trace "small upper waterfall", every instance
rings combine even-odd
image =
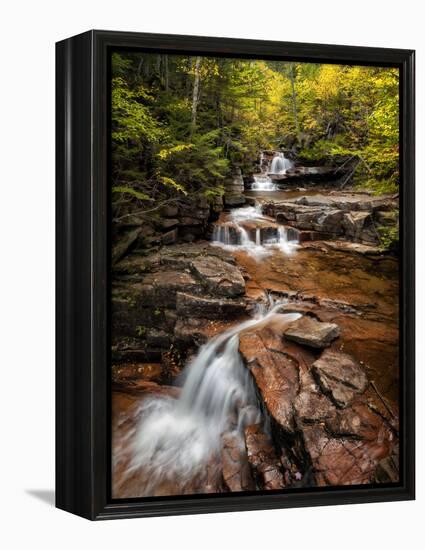
[[[182,487],[197,476],[206,476],[207,468],[211,468],[211,462],[215,462],[219,475],[221,440],[223,433],[230,432],[242,439],[245,426],[267,420],[262,415],[250,373],[243,363],[239,353],[239,333],[271,323],[286,324],[300,318],[299,313],[277,313],[282,304],[272,305],[269,311],[259,309],[255,318],[241,323],[212,339],[200,349],[197,355],[184,371],[184,384],[179,398],[153,397],[143,400],[140,412],[140,420],[133,438],[130,464],[127,470],[128,477],[139,471],[146,481],[143,495],[153,495],[158,484],[177,480]]]
[[[288,170],[292,169],[294,165],[292,161],[285,157],[284,153],[280,152],[273,157],[270,168],[270,173],[275,174],[284,174]]]

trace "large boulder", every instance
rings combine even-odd
[[[196,258],[191,264],[191,269],[193,274],[201,281],[208,291],[219,296],[232,297],[236,297],[245,293],[245,282],[240,271],[237,267],[226,262],[217,257],[209,256]]]
[[[240,169],[235,169],[232,175],[225,179],[224,184],[224,203],[226,207],[231,208],[245,204],[244,189],[244,183],[242,175]]]
[[[378,209],[381,210],[393,209],[397,202],[390,196],[378,197],[374,197],[364,193],[338,193],[333,194],[304,196],[293,201],[298,204],[311,207],[334,208],[345,212],[354,211],[364,211],[371,212]]]
[[[357,394],[363,393],[366,389],[368,383],[366,375],[360,365],[354,358],[347,354],[334,350],[326,350],[321,356],[313,365],[313,371],[322,389],[338,406],[343,407],[347,406]]]
[[[374,229],[372,217],[369,212],[361,211],[352,211],[344,214],[343,225],[346,236],[355,241],[365,241],[373,243],[376,243],[378,239],[376,230]]]
[[[170,306],[175,307],[177,292],[182,292],[199,293],[201,289],[199,283],[191,274],[184,271],[160,271],[147,274],[142,283],[135,284],[133,288],[139,291],[139,300],[144,306],[151,305],[157,307],[165,307]]]
[[[266,214],[275,215],[278,223],[292,225],[297,228],[303,230],[311,230],[330,233],[335,235],[339,235],[343,233],[342,223],[344,211],[333,208],[329,208],[318,206],[308,206],[289,201],[275,204],[271,209],[267,204],[265,210]]]
[[[281,339],[271,330],[265,328],[252,332],[247,332],[240,335],[240,342],[239,349],[242,356],[253,376],[268,412],[280,428],[289,433],[293,433],[295,428],[293,403],[299,390],[299,381],[297,363],[285,353],[285,349]]]
[[[339,336],[340,332],[338,325],[331,323],[324,323],[308,316],[304,316],[293,322],[284,332],[286,338],[300,344],[319,349],[327,347]]]

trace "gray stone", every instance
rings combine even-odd
[[[182,216],[179,220],[179,226],[191,226],[202,225],[203,221],[202,218],[193,217],[187,216]]]
[[[230,196],[225,196],[224,199],[225,206],[232,207],[244,205],[246,201],[244,196],[242,195],[232,195]]]
[[[112,249],[112,262],[114,263],[121,259],[132,245],[135,243],[142,231],[141,227],[127,232],[121,236],[113,246]]]
[[[199,318],[222,319],[234,318],[242,315],[246,313],[246,303],[242,300],[233,300],[224,298],[218,299],[210,297],[200,296],[196,296],[189,294],[178,292],[176,300],[176,308],[179,315],[187,317]]]
[[[133,288],[135,292],[138,291],[138,299],[141,304],[146,306],[151,305],[157,307],[175,307],[176,301],[176,293],[180,291],[194,293],[200,292],[202,288],[200,284],[189,273],[177,271],[160,271],[162,272],[150,273],[146,276],[141,284],[135,285]]]
[[[167,245],[175,243],[177,240],[178,235],[178,231],[177,229],[173,229],[163,234],[161,238],[162,242],[162,244]]]
[[[286,338],[300,344],[319,349],[326,347],[335,339],[339,336],[340,332],[338,325],[331,323],[324,323],[307,316],[303,316],[303,317],[293,322],[284,332]]]
[[[160,225],[162,229],[167,230],[165,229],[170,229],[175,227],[178,225],[179,221],[177,218],[165,218],[161,220]]]
[[[370,242],[376,242],[377,240],[376,232],[373,231],[372,218],[369,212],[361,211],[355,211],[351,212],[344,213],[343,223],[343,227],[347,236],[354,240],[362,240]]]
[[[199,257],[191,263],[191,269],[194,274],[210,292],[219,296],[234,297],[244,294],[245,290],[245,282],[239,269],[235,266],[225,262],[216,257],[211,256]]]
[[[178,213],[179,209],[177,205],[163,205],[165,206],[161,207],[160,212],[162,216],[167,217],[174,218]]]
[[[170,346],[171,342],[170,335],[166,332],[162,330],[158,329],[150,329],[146,334],[146,342],[148,346],[166,349]]]

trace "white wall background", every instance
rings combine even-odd
[[[358,0],[350,2],[335,0],[264,1],[140,0],[16,0],[1,4],[0,118],[0,225],[1,250],[0,285],[1,354],[0,367],[0,446],[0,503],[1,511],[0,544],[4,549],[25,548],[47,549],[102,548],[245,549],[308,548],[376,549],[419,548],[423,538],[424,484],[424,440],[422,436],[424,413],[423,337],[424,275],[424,162],[424,29],[419,0]],[[57,510],[48,503],[54,483],[54,42],[90,28],[235,37],[417,49],[418,151],[417,189],[418,217],[418,457],[418,502],[378,504],[134,520],[92,523]]]

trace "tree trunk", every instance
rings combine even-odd
[[[165,54],[164,59],[164,81],[165,91],[168,92],[169,88],[169,78],[168,59],[168,54]]]
[[[191,130],[190,132],[191,138],[196,128],[196,123],[197,111],[199,100],[200,75],[201,57],[197,56],[195,63],[195,72],[193,90],[192,99],[191,122]]]
[[[137,79],[140,77],[143,65],[144,60],[142,56],[139,61],[136,73]]]
[[[292,104],[293,108],[294,120],[298,144],[300,144],[300,131],[298,118],[297,105],[296,92],[295,87],[295,83],[294,64],[290,62],[289,71],[289,77],[291,82],[292,96]]]

